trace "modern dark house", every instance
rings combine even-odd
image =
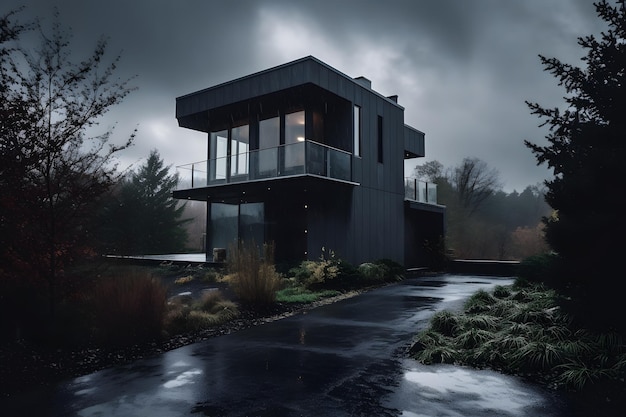
[[[186,184],[172,194],[175,198],[207,201],[206,259],[213,259],[213,248],[227,248],[235,241],[274,242],[276,262],[320,258],[322,247],[354,265],[387,257],[409,268],[427,265],[427,256],[424,241],[436,242],[444,233],[445,207],[436,204],[436,186],[404,177],[404,159],[424,157],[424,133],[404,124],[404,108],[397,103],[397,96],[385,97],[372,89],[370,81],[364,78],[351,78],[311,56],[177,98],[176,115],[179,126],[207,133],[207,149],[206,160],[178,167],[178,172]]]

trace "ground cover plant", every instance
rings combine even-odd
[[[547,288],[541,284],[518,279],[513,286],[498,286],[491,293],[483,290],[476,293],[465,303],[463,311],[459,313],[444,311],[435,314],[428,328],[418,334],[410,350],[410,355],[424,364],[441,363],[464,365],[480,368],[490,368],[510,374],[522,376],[572,394],[577,403],[582,402],[581,398],[589,400],[585,410],[592,404],[599,404],[610,409],[624,406],[626,363],[626,339],[617,332],[596,332],[575,326],[570,317],[559,306],[561,296],[553,289]]]
[[[203,291],[199,299],[195,299],[190,295],[178,295],[171,298],[168,302],[168,308],[164,323],[164,330],[169,334],[178,334],[201,331],[222,324],[239,317],[240,313],[239,309],[236,303],[225,298],[219,289]]]

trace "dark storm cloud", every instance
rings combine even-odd
[[[308,55],[313,55],[350,76],[364,76],[372,80],[373,88],[385,95],[398,94],[408,124],[426,132],[427,160],[436,159],[449,166],[459,163],[464,156],[477,156],[499,170],[508,190],[521,189],[546,177],[545,169],[537,168],[531,154],[523,145],[524,138],[541,142],[545,132],[537,128],[539,121],[529,115],[524,99],[559,106],[563,92],[541,67],[537,55],[555,56],[567,62],[577,63],[583,52],[576,43],[576,37],[600,30],[601,26],[590,0],[516,1],[490,0],[459,1],[451,0],[334,0],[294,1],[288,0],[250,1],[94,1],[66,0],[57,2],[62,21],[73,28],[75,36],[74,51],[85,54],[92,50],[99,35],[110,36],[110,53],[124,52],[119,72],[132,76],[139,90],[111,112],[110,119],[118,122],[117,132],[128,132],[138,124],[140,130],[136,146],[124,156],[126,163],[146,157],[150,148],[157,147],[168,163],[179,164],[196,160],[207,151],[204,136],[179,128],[174,117],[175,97]],[[26,1],[27,15],[49,18],[54,3],[48,0]],[[0,9],[11,9],[14,0]]]

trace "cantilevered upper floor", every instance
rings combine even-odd
[[[351,78],[311,56],[180,97],[176,98],[176,116],[180,126],[208,133],[207,155],[199,161],[178,167],[184,187],[175,192],[174,197],[204,199],[201,190],[220,188],[225,190],[237,184],[264,181],[273,181],[296,176],[306,176],[343,183],[349,186],[361,185],[383,189],[400,194],[404,193],[404,172],[403,159],[424,156],[424,133],[404,124],[404,108],[398,104],[396,96],[386,97],[373,90],[369,81],[363,77]]]

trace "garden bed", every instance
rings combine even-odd
[[[140,359],[155,356],[167,351],[214,337],[228,334],[244,329],[264,324],[298,314],[317,307],[355,296],[365,290],[355,290],[311,303],[276,303],[270,308],[264,311],[257,311],[240,307],[240,314],[237,318],[220,325],[196,332],[174,335],[165,339],[123,348],[111,349],[93,346],[77,350],[67,351],[60,350],[50,351],[22,341],[0,347],[0,361],[3,365],[0,380],[0,395],[7,396],[17,392],[33,389],[39,386],[53,384],[59,381],[91,373],[114,366],[127,364]],[[190,292],[196,295],[203,291],[211,288],[222,291],[229,297],[235,297],[227,287],[220,283],[208,285],[193,281],[179,286],[170,286],[170,296],[183,292]]]

